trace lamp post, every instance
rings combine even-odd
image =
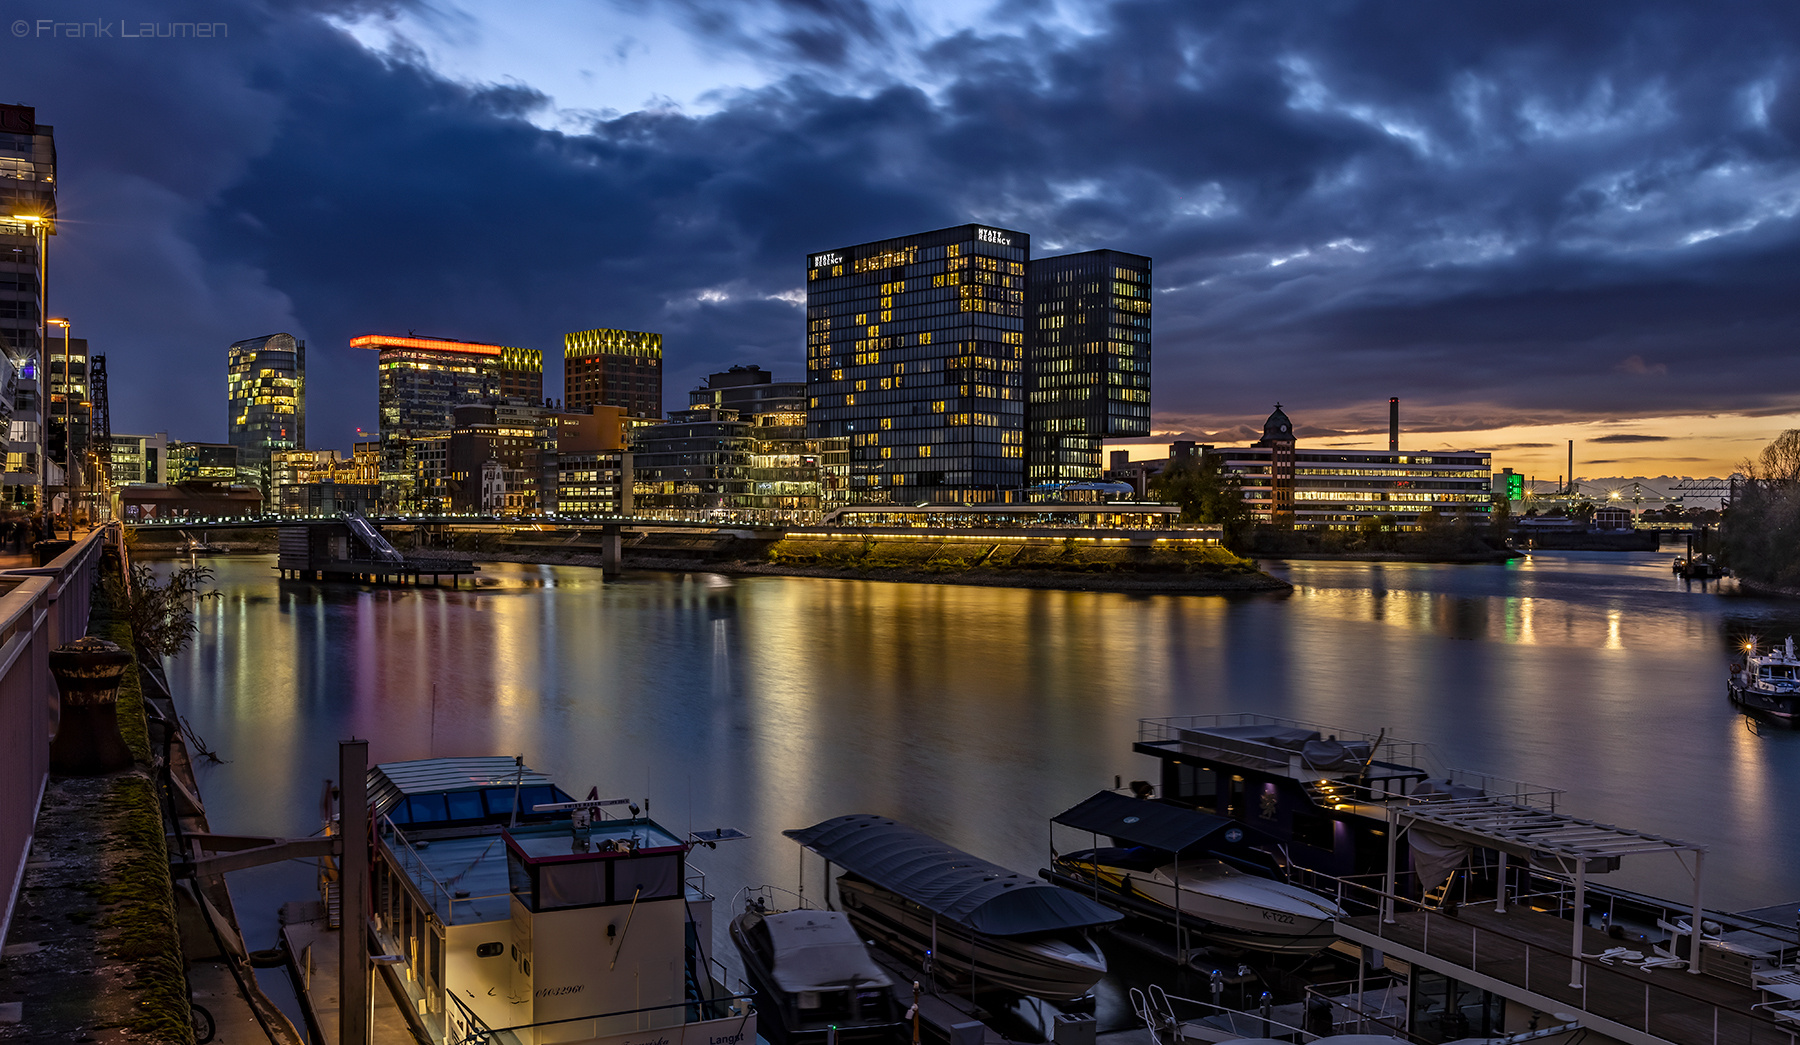
[[[44,214],[14,213],[12,219],[31,226],[36,242],[37,266],[39,335],[37,349],[37,367],[43,369],[47,339],[47,240],[53,229],[53,220]],[[50,517],[47,486],[48,473],[47,469],[48,433],[43,393],[48,379],[41,374],[38,378],[39,388],[39,409],[38,468],[40,513],[48,524]]]
[[[68,517],[70,540],[74,537],[74,515],[72,485],[70,481],[70,468],[75,465],[70,397],[72,387],[70,379],[70,321],[66,318],[48,317],[45,324],[61,326],[64,336],[63,369],[61,391],[61,412],[64,435],[63,481],[60,485],[64,495]],[[49,367],[44,378],[39,384],[51,393],[40,397],[49,410],[46,425],[54,419],[57,398],[49,384]],[[51,512],[52,536],[54,538],[54,512]]]

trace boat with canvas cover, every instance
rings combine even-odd
[[[1191,926],[1210,942],[1270,954],[1313,954],[1329,946],[1335,937],[1332,922],[1345,914],[1331,899],[1273,877],[1279,872],[1266,841],[1232,819],[1103,790],[1054,818],[1051,822],[1109,838],[1115,844],[1053,855],[1052,868],[1042,872],[1047,879],[1138,916]]]
[[[789,910],[774,910],[764,889],[748,897],[743,911],[730,922],[730,936],[741,955],[748,977],[758,992],[761,1033],[782,1045],[822,1043],[832,1036],[838,1042],[899,1042],[903,1024],[893,980],[876,961],[843,913],[800,907]]]
[[[783,834],[847,872],[837,879],[839,900],[857,932],[922,969],[959,993],[1025,996],[1069,1002],[1084,996],[1106,972],[1106,962],[1088,931],[1118,921],[1121,916],[1099,903],[990,863],[890,819],[867,814],[851,814]]]

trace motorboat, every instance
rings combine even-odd
[[[1272,954],[1313,954],[1326,948],[1336,938],[1331,923],[1345,914],[1335,902],[1303,888],[1247,873],[1219,858],[1170,858],[1169,854],[1142,846],[1089,849],[1058,856],[1053,865],[1069,878],[1097,886],[1097,897],[1128,896],[1165,909],[1170,919],[1179,916],[1204,922],[1200,933],[1210,941],[1230,947]]]
[[[759,999],[760,1032],[780,1045],[810,1045],[834,1037],[837,1042],[898,1043],[904,1024],[892,977],[876,962],[844,913],[800,907],[789,910],[773,910],[764,890],[748,897],[743,911],[732,920],[728,929]]]
[[[1792,724],[1800,710],[1800,659],[1796,655],[1793,637],[1789,636],[1784,645],[1761,651],[1753,639],[1745,644],[1743,659],[1733,664],[1728,681],[1728,692],[1733,702],[1745,709]]]
[[[1212,943],[1271,954],[1312,954],[1327,948],[1335,937],[1331,923],[1345,914],[1333,900],[1280,879],[1282,867],[1270,854],[1273,844],[1230,818],[1103,790],[1053,818],[1052,823],[1110,839],[1114,844],[1052,855],[1052,867],[1043,872],[1048,879],[1135,916],[1192,928]]]
[[[858,933],[960,994],[1033,997],[1063,1003],[1083,998],[1106,972],[1106,963],[1089,930],[1118,921],[1120,914],[1090,899],[995,865],[890,819],[867,814],[852,814],[784,833],[846,872],[836,879],[839,903]]]

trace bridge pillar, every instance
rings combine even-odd
[[[605,526],[601,533],[601,554],[603,579],[615,579],[620,575],[622,563],[622,529],[617,526]]]

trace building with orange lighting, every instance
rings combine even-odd
[[[416,447],[422,441],[447,437],[452,427],[452,411],[461,404],[492,402],[514,387],[541,401],[542,363],[540,352],[492,344],[437,338],[372,334],[352,338],[351,346],[379,351],[378,405],[381,452],[380,484],[384,503],[393,511],[417,511],[420,492]]]

